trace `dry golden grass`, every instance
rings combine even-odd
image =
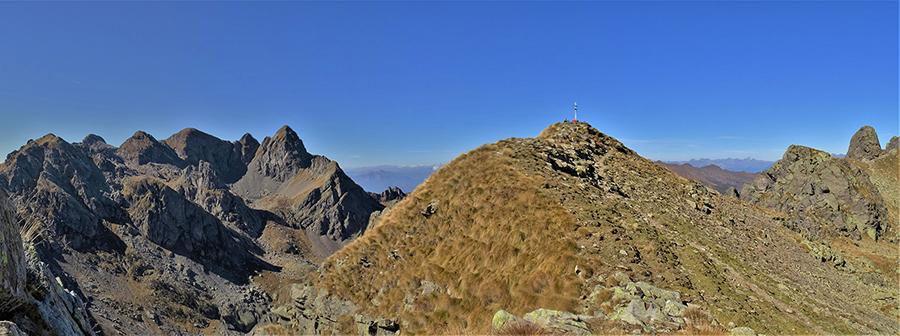
[[[379,306],[367,305],[365,312],[374,316],[394,317],[398,311],[412,333],[442,333],[457,329],[483,334],[489,332],[490,318],[500,308],[519,316],[538,308],[573,310],[582,286],[573,272],[579,260],[574,241],[560,233],[575,232],[575,218],[541,190],[542,179],[526,176],[510,167],[512,159],[502,153],[502,142],[497,144],[486,145],[461,156],[432,176],[387,214],[376,228],[328,259],[319,286],[355,302],[379,302]],[[423,280],[437,284],[438,291],[409,300],[406,293],[421,293]],[[438,200],[437,212],[427,219],[420,212],[434,200]]]
[[[493,335],[520,335],[524,336],[531,335],[554,335],[544,327],[536,323],[525,320],[519,320],[519,321],[506,324],[501,330],[496,330]]]
[[[728,332],[723,327],[713,324],[713,317],[706,312],[699,308],[693,306],[686,309],[682,317],[685,319],[685,324],[684,328],[688,335],[724,335]]]

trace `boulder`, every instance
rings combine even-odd
[[[534,323],[544,328],[549,332],[553,334],[568,335],[589,335],[591,334],[584,320],[591,316],[580,316],[568,312],[545,309],[538,309],[525,315],[524,320]]]
[[[492,330],[496,333],[503,331],[507,326],[513,324],[520,323],[524,320],[503,310],[498,310],[495,314],[492,320]]]
[[[736,336],[755,336],[757,335],[755,331],[751,328],[747,327],[737,327],[730,329],[730,330],[727,334],[727,335]]]
[[[434,200],[429,204],[427,205],[425,209],[420,213],[427,218],[430,218],[430,216],[436,213],[437,209],[437,205],[439,202],[439,200]]]

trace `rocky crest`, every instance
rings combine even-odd
[[[842,235],[858,239],[864,235],[872,239],[880,239],[885,233],[889,225],[887,209],[877,187],[871,181],[865,168],[845,159],[835,158],[826,152],[802,146],[791,145],[785,153],[782,160],[778,161],[769,169],[758,174],[752,184],[745,185],[740,192],[741,199],[746,202],[759,205],[788,215],[791,219],[789,226],[799,231],[808,233],[814,236],[829,236]],[[854,136],[858,143],[860,137]]]
[[[885,151],[888,152],[900,148],[900,138],[897,137],[899,136],[893,136],[889,141],[885,147]]]
[[[871,160],[881,155],[883,151],[879,142],[877,134],[872,126],[862,126],[852,137],[845,158],[853,159],[862,161],[867,160]]]
[[[402,200],[407,194],[402,191],[399,187],[393,186],[395,187],[390,187],[385,190],[379,194],[369,193],[369,195],[383,204],[385,204],[389,202]]]

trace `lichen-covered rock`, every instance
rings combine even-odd
[[[887,207],[877,188],[870,180],[866,168],[845,159],[835,158],[826,152],[802,146],[791,145],[780,160],[770,168],[758,174],[752,185],[746,184],[740,193],[741,200],[786,214],[792,218],[787,224],[796,231],[807,232],[815,236],[826,236],[835,235],[851,237],[857,239],[864,235],[876,240],[884,235],[889,224]]]
[[[516,323],[521,323],[522,319],[504,310],[497,311],[492,319],[492,331],[497,332],[503,330],[508,325]]]
[[[755,336],[757,335],[755,331],[751,328],[747,327],[736,327],[731,329],[728,333],[728,335],[735,336]]]
[[[585,322],[585,318],[591,318],[588,316],[580,316],[568,312],[545,309],[539,309],[528,313],[524,316],[524,320],[534,323],[542,327],[552,334],[571,335],[589,335],[591,334]]]

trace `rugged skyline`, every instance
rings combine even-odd
[[[579,102],[579,117],[648,158],[665,161],[733,157],[776,161],[792,143],[841,154],[858,125],[871,125],[886,139],[898,133],[898,27],[896,2],[685,2],[364,2],[142,2],[0,2],[0,70],[0,153],[8,153],[27,141],[51,132],[72,142],[89,133],[102,134],[111,145],[119,145],[139,129],[151,134],[171,134],[191,126],[233,142],[245,133],[270,134],[289,123],[308,144],[347,167],[446,163],[471,148],[506,137],[526,137],[541,131],[548,124],[572,117],[572,103]]]

